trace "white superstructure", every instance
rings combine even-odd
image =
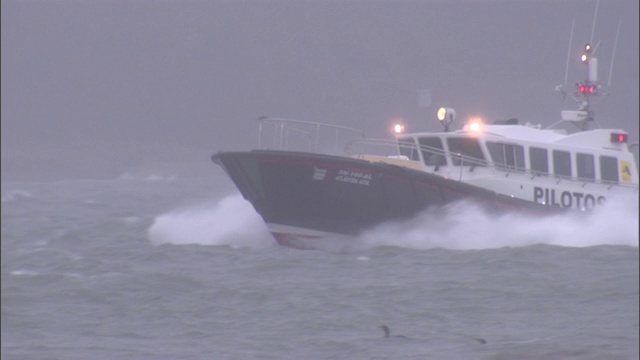
[[[450,132],[405,134],[398,137],[399,152],[408,158],[414,169],[417,163],[422,170],[448,178],[465,182],[511,196],[548,205],[579,209],[589,209],[604,202],[607,198],[621,194],[633,194],[638,197],[638,172],[634,158],[626,141],[628,134],[621,129],[597,129],[568,134],[559,131],[526,125],[503,124],[499,125],[467,124],[463,130]]]

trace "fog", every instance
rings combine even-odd
[[[403,118],[409,131],[439,130],[434,114],[437,107],[444,105],[455,108],[460,119],[476,114],[488,120],[512,117],[549,126],[558,120],[560,111],[577,109],[574,102],[553,91],[555,86],[564,82],[567,53],[572,54],[568,87],[585,76],[577,61],[581,48],[591,35],[596,0],[308,0],[202,0],[75,1],[71,0],[3,0],[1,4],[1,143],[3,180],[40,180],[86,178],[115,178],[126,172],[149,171],[205,175],[219,170],[208,158],[220,150],[247,150],[257,145],[256,118],[266,115],[325,122],[364,128],[370,137],[386,137],[391,118]],[[638,141],[639,97],[639,11],[638,0],[606,0],[599,3],[593,41],[602,40],[597,50],[601,81],[610,95],[598,99],[592,107],[601,126],[628,129],[631,142]],[[618,21],[622,23],[615,55],[611,86],[607,87]],[[572,49],[568,50],[572,19],[576,18]],[[419,96],[427,91],[431,98]]]

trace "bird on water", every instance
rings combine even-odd
[[[380,327],[384,332],[384,337],[387,338],[391,337],[400,338],[406,338],[405,336],[401,335],[395,335],[391,336],[390,332],[390,328],[386,325],[381,325]],[[478,338],[474,337],[473,340],[474,340],[480,344],[486,344],[487,342],[487,340],[482,338]]]
[[[384,337],[386,338],[391,337],[402,338],[406,338],[406,337],[401,335],[397,335],[391,336],[390,334],[390,330],[388,326],[386,325],[381,325],[380,327],[384,332]]]

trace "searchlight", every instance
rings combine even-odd
[[[444,127],[444,131],[447,132],[449,131],[449,126],[454,122],[455,116],[456,114],[454,109],[442,107],[438,109],[436,114],[437,118]]]

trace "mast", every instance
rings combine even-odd
[[[569,110],[561,111],[561,121],[571,122],[581,130],[588,130],[590,122],[595,121],[594,113],[590,106],[592,99],[605,94],[601,92],[601,86],[598,80],[598,59],[594,56],[600,44],[600,40],[593,47],[592,44],[599,1],[596,4],[593,22],[590,41],[585,44],[580,59],[586,73],[585,79],[576,83],[573,90],[569,94],[573,100],[577,102],[578,106],[578,110]],[[567,93],[565,89],[567,81],[570,55],[571,51],[571,43],[573,38],[574,22],[572,22],[571,31],[565,76],[565,81],[564,85],[557,85],[556,90],[561,92],[564,98]],[[613,67],[613,61],[619,33],[620,29],[620,23],[619,21],[609,73],[609,81],[607,86],[610,87]]]
[[[594,55],[596,50],[590,43],[586,43],[583,50],[580,60],[585,68],[586,72],[586,79],[576,83],[572,92],[568,93],[571,97],[578,105],[578,110],[565,110],[561,111],[561,121],[565,122],[570,122],[577,126],[581,130],[587,130],[591,121],[595,121],[594,114],[590,107],[590,103],[591,99],[601,95],[600,89],[601,87],[598,81],[598,73],[597,69],[598,61]],[[563,85],[558,85],[555,90],[562,92],[564,99],[566,93]]]
[[[577,83],[571,96],[579,105],[578,111],[565,111],[561,112],[563,120],[571,121],[582,130],[587,130],[589,126],[589,122],[594,121],[594,114],[590,107],[590,101],[592,98],[600,95],[600,85],[598,81],[598,59],[594,56],[595,50],[590,43],[586,43],[580,59],[586,69],[587,74],[586,79]],[[567,114],[568,118],[564,119]]]

